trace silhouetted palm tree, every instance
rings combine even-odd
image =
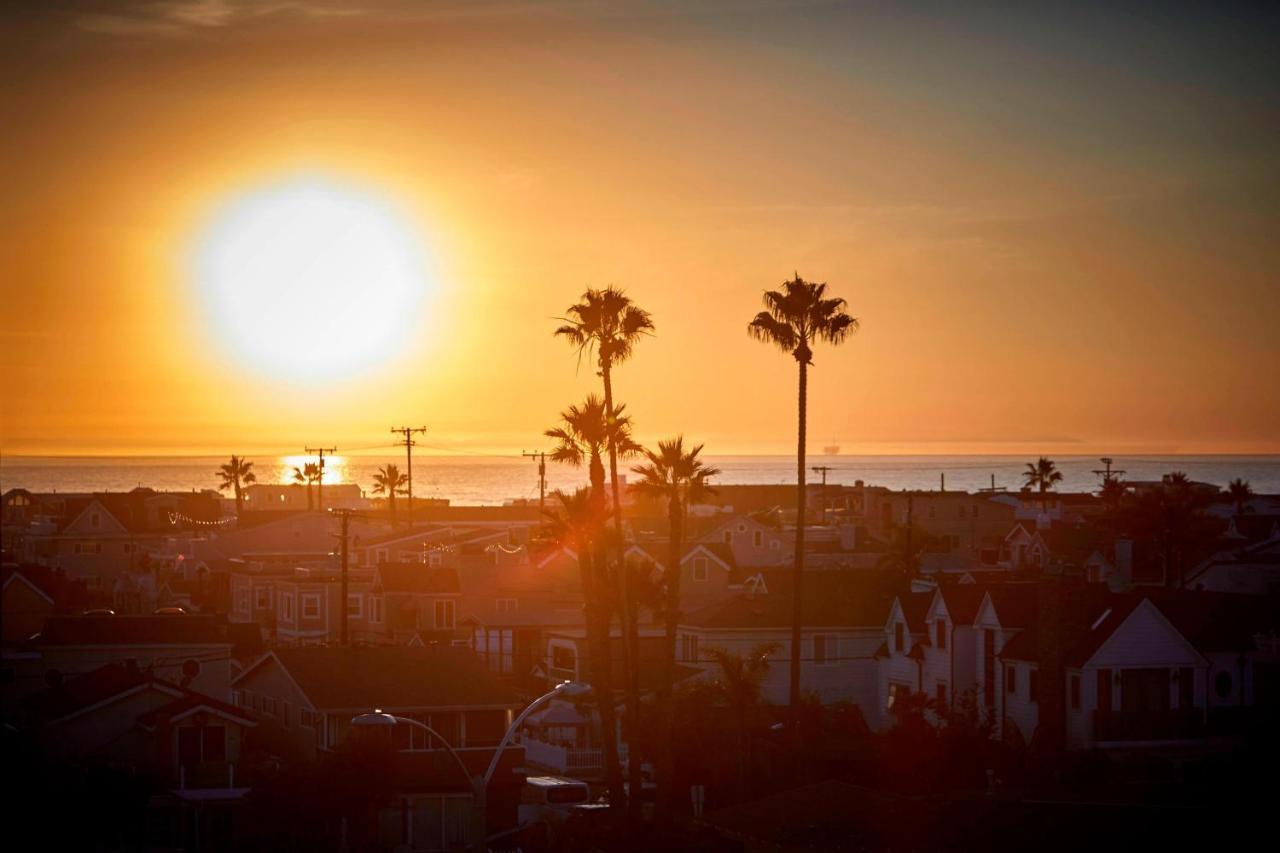
[[[310,462],[301,467],[294,467],[293,472],[293,478],[296,483],[305,484],[309,511],[313,510],[312,484],[318,481],[321,475],[319,464]]]
[[[237,517],[241,515],[243,499],[243,486],[256,482],[256,475],[252,472],[253,462],[243,458],[233,455],[228,462],[221,465],[217,472],[220,478],[219,490],[224,491],[229,488],[234,490]]]
[[[750,722],[761,703],[761,689],[770,667],[769,657],[779,650],[778,643],[764,643],[756,646],[744,655],[716,647],[707,648],[706,654],[718,667],[715,683],[718,692],[728,704],[738,742],[737,756],[740,796],[745,797],[747,790],[747,769],[750,765],[751,744]]]
[[[664,821],[670,819],[674,765],[673,742],[673,709],[671,699],[673,688],[677,633],[680,611],[681,562],[684,550],[684,528],[688,505],[715,491],[707,483],[708,479],[720,473],[719,469],[705,465],[697,458],[704,445],[698,445],[686,450],[681,435],[671,440],[659,442],[657,451],[647,451],[648,464],[635,466],[631,470],[640,477],[631,487],[636,493],[667,501],[669,532],[669,547],[663,586],[663,614],[665,622],[665,647],[663,657],[663,675],[658,702],[661,713],[660,754],[658,771],[659,793],[659,813]]]
[[[564,338],[578,350],[579,356],[594,354],[602,381],[606,412],[616,415],[622,408],[616,405],[612,383],[613,368],[629,359],[636,345],[643,336],[653,333],[654,325],[649,313],[640,308],[621,290],[611,286],[603,289],[590,288],[583,293],[581,301],[569,307],[563,320],[564,324],[555,330],[554,335]],[[625,546],[622,527],[620,487],[617,466],[620,449],[611,443],[608,448],[608,453],[616,550],[615,561],[618,568],[621,625],[623,637],[623,666],[626,673],[625,690],[628,712],[635,720],[640,716],[637,613],[630,603],[626,586],[623,553]],[[632,761],[630,779],[633,790],[639,790],[642,780],[638,764]]]
[[[800,712],[800,661],[802,622],[802,584],[804,545],[806,476],[805,453],[807,406],[807,371],[812,362],[812,347],[818,340],[837,345],[858,328],[858,321],[844,312],[847,304],[844,299],[827,297],[827,284],[803,281],[797,274],[793,280],[784,282],[780,291],[765,291],[763,298],[765,308],[747,325],[750,337],[776,346],[796,359],[799,371],[797,465],[797,509],[793,591],[793,614],[789,703],[794,715]]]
[[[1165,585],[1181,587],[1185,585],[1186,564],[1189,554],[1211,538],[1208,520],[1204,511],[1213,499],[1210,491],[1194,487],[1185,476],[1167,475],[1160,485],[1146,490],[1135,498],[1129,510],[1129,523],[1137,534],[1152,545],[1159,553],[1162,561]]]
[[[407,475],[400,473],[396,464],[388,464],[378,470],[374,477],[374,485],[372,490],[374,494],[383,494],[387,495],[390,519],[393,526],[396,521],[396,508],[395,499],[398,494],[403,495],[407,493],[407,487],[408,479]]]
[[[1228,496],[1234,505],[1236,517],[1242,515],[1246,512],[1246,506],[1250,499],[1254,496],[1254,492],[1249,482],[1241,478],[1236,478],[1229,483],[1226,491]]]
[[[1035,463],[1027,463],[1026,469],[1023,474],[1025,485],[1029,488],[1038,489],[1042,508],[1042,513],[1047,512],[1047,493],[1056,483],[1061,482],[1063,478],[1061,472],[1057,470],[1054,462],[1046,457],[1041,456]]]
[[[622,565],[618,565],[615,583],[611,586],[607,568],[608,538],[605,534],[605,520],[608,516],[603,458],[610,450],[623,457],[637,455],[642,449],[631,437],[629,418],[623,414],[624,406],[612,411],[612,418],[603,400],[595,395],[589,395],[581,406],[571,406],[561,414],[561,425],[546,431],[545,435],[557,442],[550,455],[553,461],[580,467],[586,465],[589,473],[592,532],[589,538],[593,553],[591,559],[594,576],[589,588],[584,586],[584,597],[590,596],[586,606],[592,617],[588,622],[589,642],[597,651],[593,656],[593,668],[598,667],[602,697],[612,695],[603,692],[604,686],[612,683],[611,663],[609,653],[609,589],[622,589],[626,581]],[[626,802],[615,743],[607,747],[604,755],[612,802],[619,805]],[[601,721],[606,741],[614,737],[615,716],[611,701],[600,701]]]

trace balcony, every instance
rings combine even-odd
[[[559,746],[531,738],[525,738],[523,742],[527,762],[548,772],[578,778],[599,778],[603,772],[603,754],[600,748],[579,748]]]
[[[1094,741],[1099,742],[1125,742],[1193,740],[1203,738],[1206,732],[1203,709],[1196,708],[1182,710],[1154,711],[1094,711]]]

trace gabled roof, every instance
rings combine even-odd
[[[205,712],[248,726],[256,726],[256,721],[251,714],[237,707],[210,697],[190,691],[185,691],[185,695],[165,705],[153,709],[139,716],[138,723],[149,730],[166,717],[171,722],[178,722],[196,713]]]
[[[284,669],[317,710],[349,710],[469,707],[514,707],[519,704],[514,691],[500,683],[470,649],[434,645],[417,648],[398,646],[277,648],[239,674],[234,683],[238,686],[248,682],[257,670],[274,662]]]
[[[456,595],[461,593],[458,572],[452,567],[432,567],[418,563],[383,563],[378,566],[377,573],[385,593],[397,593],[447,595]]]

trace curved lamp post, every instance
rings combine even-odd
[[[391,727],[400,723],[411,725],[425,730],[440,742],[453,759],[472,788],[473,798],[473,850],[483,853],[486,849],[487,821],[487,788],[496,771],[503,752],[528,716],[538,708],[556,696],[584,696],[591,692],[590,685],[580,682],[565,681],[533,701],[519,714],[508,728],[495,750],[490,763],[482,776],[472,776],[457,752],[448,741],[431,727],[414,719],[393,715],[379,710],[354,717],[350,724],[360,727]]]

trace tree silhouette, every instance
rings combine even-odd
[[[622,589],[626,581],[622,564],[618,565],[613,585],[607,571],[609,542],[603,527],[608,514],[605,487],[604,454],[611,452],[624,457],[638,454],[642,448],[631,438],[629,418],[623,414],[623,407],[610,411],[602,399],[593,394],[588,396],[581,406],[571,406],[562,413],[560,426],[547,430],[544,434],[557,442],[550,455],[553,461],[577,467],[588,466],[591,532],[588,538],[591,548],[592,577],[590,584],[584,584],[583,592],[588,611],[588,642],[594,650],[592,666],[598,674],[600,697],[612,696],[606,689],[612,682],[612,670],[609,652],[609,589]],[[615,743],[608,744],[614,738],[615,718],[612,702],[602,699],[600,703],[601,721],[606,743],[604,755],[612,802],[620,804],[626,801]]]
[[[373,477],[374,481],[373,494],[383,494],[387,496],[390,519],[393,526],[396,521],[396,505],[395,501],[397,494],[402,495],[407,494],[408,477],[400,472],[396,464],[388,464],[378,470]]]
[[[698,457],[704,445],[685,448],[682,435],[673,439],[659,442],[657,451],[646,452],[648,463],[631,468],[640,477],[631,487],[635,493],[667,501],[669,529],[668,557],[663,578],[663,604],[661,608],[665,623],[665,644],[663,658],[663,675],[658,701],[661,711],[658,778],[659,786],[659,813],[663,820],[670,819],[673,791],[674,758],[673,745],[674,710],[672,700],[677,633],[680,615],[681,562],[684,550],[684,528],[688,505],[715,491],[706,484],[708,479],[720,473],[719,469],[706,466]]]
[[[802,581],[804,565],[805,497],[806,482],[805,453],[807,406],[807,371],[812,362],[812,346],[820,340],[837,346],[858,328],[858,321],[844,312],[847,304],[844,299],[827,297],[827,284],[804,281],[797,274],[793,280],[784,282],[780,291],[765,291],[763,298],[765,308],[748,325],[748,334],[755,339],[772,344],[793,357],[798,365],[797,515],[794,563],[792,640],[789,703],[794,714],[798,713],[801,699],[800,680],[800,659],[802,624]]]
[[[312,484],[318,481],[321,475],[321,470],[317,463],[308,462],[300,468],[294,466],[293,473],[293,478],[296,483],[305,483],[308,503],[308,511],[313,510]]]
[[[1246,512],[1248,502],[1255,495],[1249,482],[1241,478],[1236,478],[1229,483],[1226,491],[1227,495],[1234,505],[1235,515],[1240,516]]]
[[[616,405],[612,382],[613,368],[629,359],[641,338],[652,333],[654,326],[650,314],[640,308],[621,290],[611,286],[603,289],[587,289],[579,302],[569,307],[554,335],[566,339],[582,355],[595,355],[603,387],[605,411],[613,417],[620,413],[622,407]],[[626,704],[632,720],[640,717],[638,647],[638,615],[630,603],[626,582],[620,489],[617,463],[622,449],[611,442],[608,447],[608,453],[614,527],[615,561],[619,583],[620,621],[622,630]],[[631,762],[629,775],[632,789],[639,792],[642,779],[638,762]],[[632,818],[639,815],[638,802],[633,805]]]
[[[1042,513],[1047,512],[1047,493],[1052,487],[1063,480],[1061,472],[1057,470],[1054,462],[1046,457],[1041,456],[1035,463],[1027,463],[1026,469],[1023,474],[1024,482],[1028,488],[1038,489],[1042,509]]]
[[[228,462],[221,465],[217,472],[220,479],[219,490],[233,489],[235,500],[237,517],[241,515],[243,500],[243,486],[256,482],[256,475],[252,472],[253,462],[243,458],[233,455]]]

